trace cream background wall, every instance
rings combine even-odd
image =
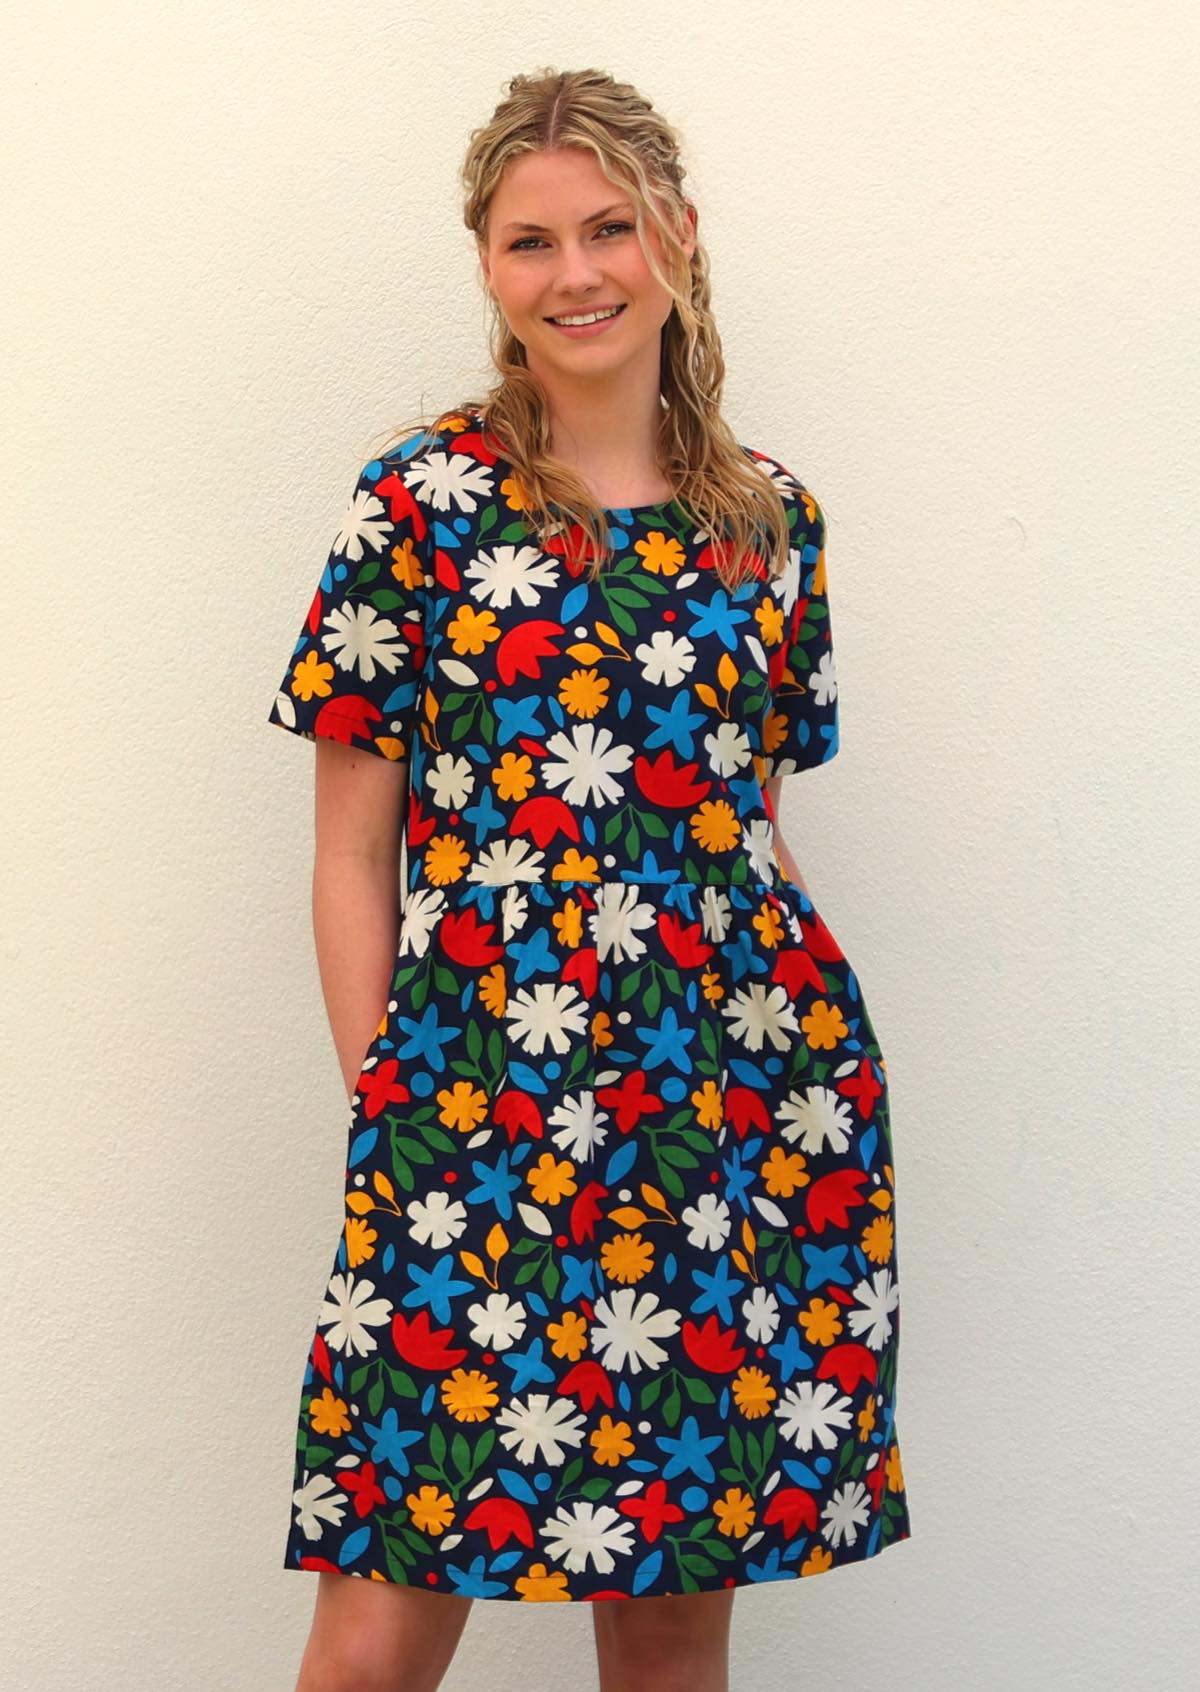
[[[585,13],[555,5],[46,4],[6,17],[5,564],[4,1188],[2,1680],[46,1692],[290,1692],[317,1583],[282,1569],[295,1412],[305,1351],[340,1221],[345,1103],[317,983],[308,911],[312,750],[268,726],[265,714],[352,479],[377,431],[484,381],[484,313],[455,180],[463,145],[516,70],[598,64],[639,84],[684,131],[729,368],[726,409],[737,429],[792,466],[823,501],[844,745],[833,765],[786,783],[785,831],[822,912],[858,969],[892,1076],[903,1319],[899,1411],[914,1537],[895,1553],[829,1578],[741,1591],[734,1621],[734,1688],[869,1686],[917,1692],[1175,1689],[1196,1652],[1196,1017],[1198,274],[1195,8],[1174,3],[610,3]],[[477,1603],[446,1687],[592,1686],[588,1613]]]

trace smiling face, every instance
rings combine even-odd
[[[632,202],[605,176],[592,152],[574,148],[523,155],[507,166],[489,207],[487,243],[479,248],[482,271],[511,330],[524,347],[532,373],[550,381],[609,377],[650,366],[657,384],[661,331],[674,303],[671,294],[654,278],[637,236]],[[613,306],[621,308],[613,318],[582,328],[557,327],[550,318],[590,313]],[[666,253],[657,231],[648,227],[647,237],[659,268],[666,271]],[[691,231],[684,247],[690,258],[695,242]]]

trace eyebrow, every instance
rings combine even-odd
[[[585,226],[618,211],[632,211],[632,207],[628,201],[621,201],[605,207],[582,220],[581,226]],[[510,222],[503,226],[502,232],[517,231],[526,231],[540,233],[551,233],[543,226],[526,222]]]

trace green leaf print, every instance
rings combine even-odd
[[[469,1443],[465,1436],[460,1430],[454,1434],[451,1446],[451,1459],[464,1481],[469,1480],[471,1473],[471,1455]]]

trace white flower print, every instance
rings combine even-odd
[[[720,776],[728,778],[752,762],[752,753],[747,734],[741,725],[731,722],[720,723],[715,732],[705,735],[703,743],[709,754],[712,765]]]
[[[494,1417],[496,1425],[508,1429],[500,1435],[500,1442],[514,1453],[518,1461],[527,1464],[540,1460],[555,1467],[562,1463],[566,1446],[577,1447],[583,1442],[586,1420],[576,1402],[568,1397],[551,1398],[547,1393],[529,1392],[524,1405],[519,1397],[514,1397]]]
[[[509,609],[515,596],[526,607],[538,605],[544,590],[552,589],[558,581],[558,564],[534,546],[497,545],[480,553],[465,569],[464,576],[480,583],[479,588],[471,588],[472,596],[496,609]]]
[[[779,1322],[779,1302],[775,1295],[766,1287],[758,1284],[743,1302],[741,1308],[748,1336],[757,1343],[765,1344],[773,1337]]]
[[[349,1356],[367,1356],[377,1349],[377,1340],[369,1328],[385,1326],[390,1320],[393,1306],[387,1297],[373,1298],[375,1284],[366,1278],[355,1281],[350,1274],[334,1273],[329,1280],[327,1294],[318,1319],[318,1325],[329,1327],[324,1339],[330,1347]]]
[[[410,1234],[418,1243],[431,1246],[436,1250],[445,1250],[467,1227],[467,1210],[462,1201],[454,1198],[444,1190],[435,1189],[427,1193],[423,1201],[409,1200],[406,1207]]]
[[[702,919],[705,939],[718,944],[727,937],[731,925],[732,909],[730,897],[711,884],[704,887],[701,897]]]
[[[613,1551],[626,1556],[635,1549],[634,1524],[609,1505],[588,1503],[584,1500],[575,1500],[559,1507],[555,1515],[540,1525],[539,1531],[546,1540],[548,1554],[572,1572],[585,1570],[590,1559],[598,1573],[609,1574],[616,1565]]]
[[[416,498],[424,500],[437,511],[474,512],[479,499],[485,499],[493,492],[494,474],[490,467],[462,453],[450,453],[443,450],[427,450],[404,476],[405,483]]]
[[[764,817],[750,820],[743,824],[742,839],[744,849],[759,879],[770,886],[777,874],[775,855],[775,834],[770,820]],[[792,912],[788,911],[788,915],[793,922]]]
[[[822,1512],[823,1523],[822,1534],[831,1546],[837,1546],[843,1539],[851,1546],[857,1541],[859,1527],[868,1527],[870,1520],[870,1494],[861,1481],[848,1481],[838,1488],[825,1505]]]
[[[514,994],[508,1005],[507,1018],[512,1037],[526,1050],[535,1055],[542,1054],[548,1041],[553,1051],[561,1055],[570,1048],[569,1033],[584,1035],[587,1030],[587,1005],[572,986],[544,982],[535,984],[532,990],[524,989]]]
[[[781,985],[771,987],[755,982],[731,996],[730,1002],[721,1007],[724,1015],[730,1020],[732,1034],[754,1052],[761,1050],[767,1039],[776,1050],[784,1050],[791,1042],[786,1037],[787,1033],[800,1033],[793,1004],[786,988]]]
[[[467,876],[468,881],[494,886],[505,885],[517,880],[531,882],[540,879],[544,854],[530,846],[527,841],[516,839],[497,839],[486,846],[471,864]]]
[[[563,797],[567,804],[577,806],[615,802],[625,796],[625,786],[614,778],[631,766],[633,755],[632,747],[615,743],[611,730],[589,723],[576,725],[570,735],[558,731],[547,740],[547,748],[557,761],[547,761],[542,767],[542,775],[548,787],[555,788],[565,785]]]
[[[608,1138],[608,1116],[597,1105],[594,1092],[589,1089],[574,1095],[568,1095],[550,1113],[547,1121],[554,1131],[551,1137],[563,1153],[578,1162],[589,1161]]]
[[[778,1108],[779,1131],[782,1138],[790,1144],[798,1144],[798,1149],[808,1156],[818,1155],[827,1147],[834,1153],[844,1152],[850,1143],[853,1127],[851,1105],[830,1088],[819,1085],[809,1085],[803,1093],[793,1090]]]
[[[678,687],[695,665],[695,650],[692,642],[685,637],[672,635],[669,631],[655,630],[649,641],[638,644],[634,649],[634,655],[641,665],[645,679],[651,684]]]
[[[687,1224],[689,1229],[687,1237],[688,1244],[697,1248],[716,1250],[722,1246],[729,1234],[731,1223],[729,1203],[714,1193],[707,1192],[700,1194],[695,1204],[684,1207],[681,1212],[681,1220]]]
[[[324,626],[329,632],[323,634],[321,640],[323,651],[344,671],[356,673],[364,683],[373,682],[377,667],[387,674],[395,674],[411,656],[411,648],[400,640],[400,630],[390,618],[379,615],[368,602],[351,600],[335,607],[324,617]]]
[[[851,1421],[852,1399],[840,1393],[832,1381],[803,1380],[786,1387],[774,1411],[781,1423],[781,1433],[807,1453],[817,1442],[826,1451],[836,1446],[839,1434],[849,1428]]]
[[[809,675],[807,685],[818,705],[825,706],[833,701],[837,694],[836,661],[832,649],[826,649],[822,654],[816,669]]]
[[[655,1337],[667,1337],[677,1332],[681,1322],[680,1311],[669,1307],[658,1309],[659,1296],[649,1290],[638,1295],[637,1288],[620,1288],[597,1299],[594,1306],[595,1314],[589,1336],[592,1348],[600,1357],[605,1368],[612,1370],[628,1367],[630,1373],[638,1374],[644,1366],[656,1368],[666,1360],[669,1352],[655,1343]]]
[[[425,780],[434,803],[443,809],[459,811],[467,804],[475,785],[475,778],[470,761],[465,757],[456,757],[447,751],[439,754],[432,766],[426,769]]]
[[[490,1293],[484,1303],[476,1302],[468,1306],[467,1314],[473,1324],[469,1331],[470,1337],[476,1344],[498,1350],[508,1349],[524,1332],[527,1321],[525,1306],[502,1291]]]
[[[860,1305],[849,1310],[846,1317],[849,1330],[857,1337],[863,1338],[871,1349],[880,1350],[891,1335],[893,1326],[891,1313],[899,1306],[899,1287],[889,1268],[886,1266],[875,1271],[870,1280],[859,1281],[853,1292]]]
[[[293,1492],[293,1502],[296,1507],[296,1523],[308,1541],[321,1539],[325,1524],[336,1527],[343,1519],[348,1498],[327,1475],[318,1472],[307,1476],[304,1484]]]
[[[377,555],[392,536],[393,526],[386,508],[379,496],[367,487],[357,487],[344,510],[332,549],[352,562],[361,562],[368,548]]]
[[[646,945],[635,931],[655,927],[657,914],[655,904],[640,900],[638,886],[606,883],[596,889],[596,908],[589,920],[599,962],[621,962],[638,958],[646,951]]]
[[[428,949],[431,933],[447,905],[446,895],[441,889],[419,888],[407,893],[402,917],[398,948],[400,955],[423,956]]]

